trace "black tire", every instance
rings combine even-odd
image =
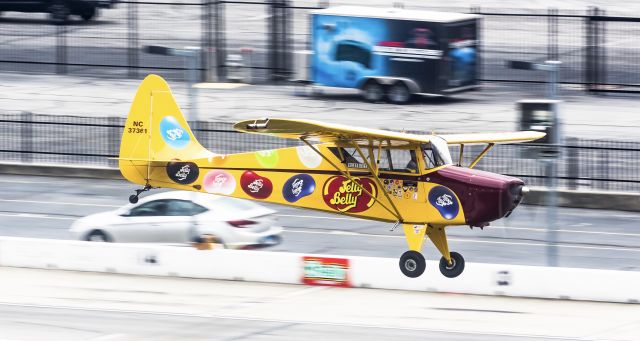
[[[132,205],[133,204],[137,203],[139,199],[137,195],[132,195],[129,197],[129,201]]]
[[[440,272],[446,277],[450,278],[454,278],[460,275],[463,271],[465,267],[465,261],[461,254],[454,252],[450,252],[450,256],[452,261],[452,265],[449,265],[446,259],[442,257],[439,264]]]
[[[385,90],[383,86],[378,82],[374,80],[368,80],[363,86],[361,90],[362,96],[365,100],[372,103],[379,102],[383,100],[385,95]]]
[[[111,242],[111,239],[102,231],[98,230],[94,230],[85,237],[86,242],[87,241],[94,242]]]
[[[70,15],[70,10],[67,4],[64,0],[56,0],[51,3],[48,8],[48,11],[50,15],[50,19],[55,23],[65,23]]]
[[[97,9],[95,7],[91,7],[84,10],[83,11],[80,15],[80,16],[85,22],[89,21],[95,17],[97,13]]]
[[[421,276],[425,270],[426,266],[425,259],[423,255],[416,251],[406,251],[400,258],[399,265],[401,270],[404,275],[411,278],[415,278]]]
[[[406,84],[402,81],[398,81],[388,88],[387,97],[389,101],[395,104],[405,104],[410,102],[412,94]]]

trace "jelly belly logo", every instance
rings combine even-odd
[[[213,170],[206,174],[203,180],[203,184],[204,188],[208,193],[229,195],[233,193],[236,187],[236,183],[235,179],[233,175],[223,170]]]
[[[185,148],[189,144],[190,140],[190,136],[186,129],[183,128],[178,122],[175,117],[171,116],[167,116],[161,120],[160,125],[160,132],[163,139],[169,146],[176,149],[180,149]]]
[[[334,176],[325,183],[323,189],[323,199],[328,206],[338,211],[343,212],[356,213],[366,211],[375,203],[375,199],[377,195],[377,188],[373,182],[369,179],[354,178],[355,182],[342,176]]]
[[[259,175],[251,171],[247,171],[242,174],[240,180],[240,184],[244,192],[248,195],[254,198],[259,199],[264,199],[270,196],[272,192],[273,188],[272,182],[267,178]]]
[[[349,260],[340,258],[329,258],[304,256],[303,259],[304,270],[302,282],[309,285],[319,285],[345,287],[350,287],[349,276]]]
[[[315,181],[310,175],[306,174],[299,174],[292,177],[286,181],[283,187],[283,196],[287,201],[292,203],[297,201],[302,198],[311,194],[315,191],[316,186]]]
[[[457,200],[453,192],[447,188],[443,186],[436,186],[429,191],[428,199],[431,205],[434,206],[445,219],[450,220],[454,219],[458,215],[459,209],[459,205]]]
[[[198,166],[194,163],[190,162],[169,162],[166,167],[166,171],[169,178],[175,182],[181,184],[185,185],[193,183],[197,179],[199,175],[199,170]]]

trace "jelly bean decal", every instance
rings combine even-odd
[[[176,161],[167,163],[166,170],[167,174],[170,179],[179,184],[183,184],[184,185],[193,183],[198,178],[199,174],[199,168],[195,163],[191,162],[185,162]]]
[[[229,195],[233,193],[236,187],[236,181],[232,174],[222,170],[212,170],[206,174],[203,180],[204,189],[209,193]]]
[[[264,199],[270,196],[272,192],[273,188],[272,182],[267,178],[259,175],[251,171],[247,171],[242,174],[240,180],[240,184],[244,192],[248,195],[254,198],[259,199]]]
[[[255,152],[255,154],[256,158],[261,166],[267,168],[272,168],[276,166],[279,160],[279,156],[277,151],[273,150],[266,150],[264,151],[259,151]]]
[[[338,211],[343,212],[356,213],[368,210],[375,202],[378,190],[375,184],[372,180],[365,178],[354,178],[355,182],[342,176],[335,176],[328,179],[323,186],[323,199],[328,206]]]
[[[452,191],[447,188],[443,186],[436,186],[431,189],[428,196],[429,203],[439,211],[439,212],[445,219],[450,220],[454,219],[459,213],[459,205],[457,199]]]
[[[185,148],[189,144],[190,140],[190,136],[186,129],[181,126],[175,118],[171,116],[167,116],[161,120],[160,125],[160,132],[163,139],[169,146],[176,149],[180,149]]]
[[[283,196],[287,201],[292,203],[297,201],[302,198],[311,194],[314,192],[316,186],[315,181],[310,175],[306,174],[299,174],[292,177],[286,181],[283,187]]]
[[[300,162],[306,167],[309,168],[315,168],[320,165],[322,161],[322,157],[317,153],[309,146],[300,146],[295,149]]]

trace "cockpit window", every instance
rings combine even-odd
[[[443,139],[437,136],[431,138],[431,141],[429,145],[422,145],[421,147],[425,161],[426,169],[429,169],[453,163],[448,147],[447,142]]]
[[[403,149],[390,149],[384,148],[382,151],[378,167],[380,171],[388,171],[408,173],[418,173],[418,164],[415,150]]]

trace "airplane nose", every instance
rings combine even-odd
[[[508,185],[505,197],[505,208],[504,217],[508,217],[513,211],[521,202],[528,191],[529,193],[529,188],[523,184],[525,183],[518,179],[512,179]]]

